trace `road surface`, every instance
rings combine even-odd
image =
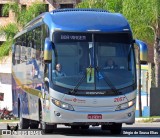
[[[69,127],[63,126],[64,125],[59,125],[58,127],[52,134],[48,135],[40,135],[43,133],[39,130],[29,130],[29,132],[27,132],[27,134],[23,132],[23,134],[20,129],[19,131],[21,131],[19,133],[24,135],[18,136],[20,138],[20,137],[23,138],[27,136],[25,135],[30,135],[30,137],[34,137],[35,138],[35,137],[39,138],[43,137],[50,138],[71,138],[80,137],[87,138],[92,137],[96,138],[108,136],[111,137],[117,137],[119,136],[124,137],[122,136],[128,137],[132,136],[133,137],[156,137],[160,137],[160,123],[158,122],[156,123],[136,123],[133,125],[125,125],[124,123],[121,135],[115,136],[112,135],[108,132],[110,131],[102,131],[100,127],[93,127],[91,126],[89,130],[84,130],[78,129],[80,130],[74,130]],[[6,124],[4,123],[0,123],[0,128],[2,129],[6,129]],[[8,137],[5,135],[1,136],[0,137],[1,138]],[[15,138],[17,137],[16,132],[14,136],[11,137]],[[35,132],[36,133],[39,135],[33,136]]]

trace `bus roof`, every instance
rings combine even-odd
[[[50,12],[54,26],[54,28],[58,28],[63,31],[77,31],[84,32],[90,30],[98,30],[102,32],[115,32],[130,31],[130,27],[129,24],[125,18],[121,14],[117,13],[111,13],[107,11],[103,10],[95,9],[60,9],[62,10],[57,10]],[[52,28],[51,24],[48,24],[50,28],[51,27]],[[44,17],[44,21],[47,23],[47,19],[46,21]]]
[[[118,32],[131,31],[131,29],[128,22],[124,17],[122,14],[116,13],[111,13],[105,10],[95,9],[59,9],[53,11],[44,13],[39,16],[27,24],[24,29],[25,31],[27,30],[31,30],[28,28],[34,28],[34,26],[40,22],[44,22],[49,28],[49,29],[53,31],[56,30],[74,32],[84,32],[91,31],[110,32]],[[20,35],[21,33],[20,34],[18,33],[15,37]]]

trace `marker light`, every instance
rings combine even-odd
[[[121,104],[117,106],[116,110],[123,110],[128,108],[134,105],[136,100],[134,99],[126,103]]]
[[[58,100],[54,99],[52,99],[53,104],[57,106],[58,107],[68,110],[72,110],[73,112],[74,109],[72,105],[68,104]]]

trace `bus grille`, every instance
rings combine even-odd
[[[111,112],[115,111],[116,107],[86,107],[74,106],[75,111],[82,112]]]

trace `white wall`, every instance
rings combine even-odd
[[[1,61],[0,62],[0,92],[3,93],[4,93],[4,101],[0,101],[0,109],[4,109],[2,108],[6,107],[10,110],[12,110],[12,98],[11,83],[11,56],[7,57],[6,57]]]
[[[1,89],[0,91],[3,93],[4,93],[4,101],[0,101],[0,109],[4,109],[2,108],[7,107],[8,110],[12,110],[12,95],[11,88],[11,84],[1,84],[0,90]]]

